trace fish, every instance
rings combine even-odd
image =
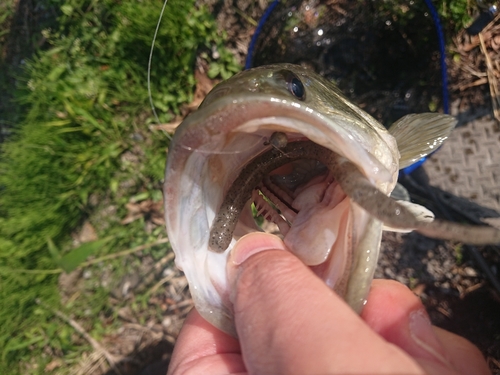
[[[488,226],[469,226],[435,220],[432,212],[414,203],[392,199],[390,195],[397,183],[398,171],[412,164],[439,148],[457,123],[452,116],[436,113],[410,114],[398,120],[387,129],[372,117],[345,97],[335,84],[305,67],[291,64],[274,64],[244,71],[219,84],[209,93],[196,111],[188,116],[177,129],[169,147],[163,191],[167,234],[174,253],[177,267],[184,271],[196,309],[209,322],[223,331],[237,337],[226,271],[227,258],[238,240],[247,233],[263,230],[254,219],[255,213],[260,214],[277,229],[276,233],[284,242],[288,250],[307,265],[357,312],[361,311],[365,303],[377,262],[383,230],[416,231],[432,237],[479,244],[500,242],[500,231]]]

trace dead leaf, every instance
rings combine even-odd
[[[155,202],[151,200],[145,200],[138,202],[130,202],[125,205],[128,211],[127,216],[120,222],[125,225],[130,223],[141,218],[145,218],[146,221],[151,222],[156,225],[161,226],[165,225],[163,214],[163,201]]]
[[[57,367],[58,368],[62,366],[62,360],[58,359],[55,359],[50,362],[45,366],[44,371],[46,373],[54,371]]]
[[[89,221],[85,221],[78,236],[78,241],[81,243],[85,243],[95,241],[99,238],[95,229]]]

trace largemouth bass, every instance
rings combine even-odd
[[[372,117],[346,99],[334,84],[303,67],[287,64],[279,64],[247,70],[216,86],[205,99],[197,111],[186,118],[175,133],[168,154],[164,191],[167,232],[176,257],[176,265],[185,272],[196,308],[205,319],[222,330],[236,336],[226,274],[226,264],[229,253],[240,237],[250,232],[261,230],[253,218],[252,207],[277,226],[287,248],[306,264],[358,312],[362,309],[375,270],[381,239],[382,229],[415,230],[432,237],[457,240],[470,243],[500,243],[500,232],[490,227],[471,227],[433,220],[432,213],[410,202],[399,203],[389,197],[397,182],[398,170],[411,164],[438,148],[456,124],[452,116],[428,113],[404,116],[387,130]]]

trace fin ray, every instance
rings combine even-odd
[[[420,114],[411,114],[403,117],[395,122],[389,129],[390,134],[395,137],[400,154],[400,169],[405,168],[438,149],[441,145],[448,137],[458,121],[453,117],[448,115],[433,113],[422,113]]]

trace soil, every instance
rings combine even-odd
[[[381,11],[376,1],[365,7],[358,2],[331,1],[289,1],[286,6],[276,9],[256,45],[253,63],[257,65],[281,61],[305,64],[333,79],[352,100],[386,124],[407,113],[428,111],[430,106],[438,109],[442,103],[439,57],[433,22],[420,2],[405,10],[415,14],[411,22],[404,24],[388,11]],[[500,264],[499,247],[473,248],[450,242],[432,240],[414,233],[406,234],[384,233],[376,277],[395,279],[409,286],[423,301],[434,324],[465,337],[478,346],[485,356],[494,374],[500,374],[500,293],[487,278],[477,259],[478,252],[486,261],[486,265],[497,280]],[[170,262],[168,267],[154,269],[155,282],[164,279],[165,294],[150,302],[160,307],[163,315],[161,322],[155,316],[135,317],[125,308],[117,313],[124,327],[100,343],[117,357],[124,359],[117,364],[124,374],[140,373],[144,375],[165,373],[171,351],[183,319],[192,305],[183,275]],[[455,55],[448,57],[450,100],[458,101],[461,113],[491,115],[495,107],[491,94],[495,92],[488,83],[487,62],[479,42],[461,31],[453,39]],[[228,37],[227,44],[242,63],[246,59],[248,45],[256,24],[270,1],[230,0],[222,1],[201,1],[212,7],[222,29],[226,30]],[[21,0],[12,25],[24,31],[9,34],[9,40],[4,44],[3,61],[12,69],[17,69],[32,52],[32,44],[25,40],[36,40],[41,44],[40,25],[45,16],[31,18],[30,27],[22,26],[24,20],[37,14],[35,5],[28,0]],[[497,20],[483,37],[486,49],[496,53],[500,33]],[[124,279],[110,298],[117,300],[125,298],[132,282]],[[81,364],[82,371],[98,361],[91,353]],[[152,268],[149,260],[143,259],[138,272],[151,273]],[[288,36],[295,25],[298,29],[294,38]],[[99,365],[93,373],[106,373]],[[85,272],[74,278],[85,278]],[[106,374],[115,374],[111,368]],[[319,14],[327,14],[323,20]]]

